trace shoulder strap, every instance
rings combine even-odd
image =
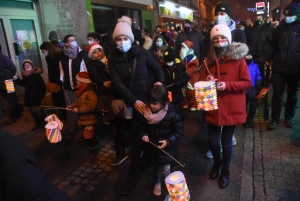
[[[134,58],[134,62],[132,71],[132,75],[130,85],[130,92],[132,90],[134,77],[135,75],[136,66],[136,62],[137,56]]]

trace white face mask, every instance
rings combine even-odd
[[[163,43],[162,41],[158,41],[157,43],[156,41],[156,45],[159,47],[160,47],[164,44]]]
[[[129,40],[125,41],[116,42],[117,46],[117,48],[121,50],[123,52],[127,52],[131,47],[131,40],[127,39]]]
[[[48,55],[48,53],[44,52],[43,53],[44,57],[47,57]]]
[[[166,62],[166,65],[171,66],[173,66],[174,62],[175,61],[170,61],[172,62]]]
[[[228,19],[229,21],[229,16],[227,15],[221,15],[223,16],[219,15],[214,17],[215,19],[216,24],[223,24],[221,23],[226,24],[227,24]]]
[[[77,42],[76,41],[72,41],[70,45],[70,46],[72,49],[76,49],[78,46]]]
[[[182,47],[181,51],[180,52],[180,57],[182,60],[186,57],[187,53],[187,52],[190,50],[185,47]]]
[[[291,17],[287,16],[285,17],[285,21],[288,25],[289,24],[295,21],[296,20],[296,16],[289,16]]]
[[[90,40],[88,40],[88,45],[92,44],[94,41]]]

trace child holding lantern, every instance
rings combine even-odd
[[[90,152],[88,159],[89,161],[93,161],[97,155],[96,151],[96,147],[94,130],[94,126],[97,122],[96,112],[97,102],[97,96],[92,87],[92,82],[90,79],[88,72],[79,72],[76,76],[76,100],[74,103],[67,107],[67,109],[79,114],[78,125],[82,125],[83,129],[82,133]]]
[[[179,115],[177,111],[172,104],[168,102],[168,93],[166,87],[162,85],[155,85],[152,89],[148,97],[148,102],[147,106],[144,111],[144,116],[147,120],[147,124],[145,125],[145,129],[142,133],[142,141],[145,142],[144,151],[144,155],[145,159],[150,161],[155,167],[155,183],[153,193],[156,197],[161,195],[161,174],[166,177],[170,174],[170,164],[174,161],[170,156],[177,158],[178,144],[179,139],[183,136],[184,132],[183,124]],[[158,149],[162,149],[170,155],[169,156]],[[153,142],[157,147],[152,144]]]

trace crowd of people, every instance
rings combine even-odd
[[[192,27],[192,22],[187,19],[182,22],[182,26],[162,32],[162,28],[159,24],[151,34],[147,28],[139,30],[132,29],[132,20],[124,15],[118,21],[112,35],[112,44],[105,43],[99,34],[94,32],[87,34],[87,45],[83,49],[77,44],[75,35],[71,34],[65,36],[61,44],[55,36],[53,41],[43,43],[40,47],[47,62],[49,81],[45,86],[39,71],[30,60],[23,61],[22,79],[15,75],[16,69],[11,61],[0,52],[1,61],[4,67],[0,73],[2,79],[1,92],[10,106],[10,117],[6,124],[13,124],[17,118],[17,101],[13,94],[5,93],[4,80],[11,77],[16,84],[25,87],[24,105],[28,108],[36,124],[31,130],[41,129],[44,116],[36,107],[40,105],[47,89],[52,95],[53,106],[67,108],[66,112],[62,111],[58,114],[60,118],[67,119],[68,132],[64,134],[67,140],[72,140],[79,125],[82,129],[82,133],[90,152],[88,159],[92,163],[97,153],[95,126],[99,121],[112,125],[116,151],[116,158],[111,165],[118,166],[130,156],[130,167],[125,186],[120,192],[125,195],[133,191],[139,180],[141,160],[145,159],[155,167],[155,182],[153,194],[157,196],[161,195],[161,174],[165,177],[170,174],[173,160],[158,150],[163,149],[176,158],[180,139],[184,133],[181,111],[187,109],[192,112],[197,110],[194,84],[199,81],[216,81],[219,110],[204,111],[203,125],[208,126],[209,151],[206,157],[215,159],[209,177],[214,180],[220,176],[220,188],[226,188],[229,183],[229,171],[233,146],[236,142],[234,132],[236,125],[243,124],[246,128],[253,127],[255,114],[257,109],[257,96],[263,87],[268,87],[269,84],[265,76],[266,62],[272,60],[273,95],[272,100],[272,118],[268,125],[269,130],[275,130],[279,125],[284,89],[287,84],[287,97],[285,109],[285,126],[292,129],[300,78],[300,53],[299,49],[300,13],[300,1],[293,0],[283,11],[285,18],[279,23],[273,23],[270,17],[257,16],[253,25],[249,17],[237,25],[232,18],[231,6],[226,2],[221,2],[216,5],[214,11],[214,26],[207,30],[198,31]],[[125,151],[125,146],[130,146],[130,154]],[[157,145],[159,149],[155,149],[150,143]],[[101,119],[96,113],[101,112]],[[102,102],[99,109],[98,102]],[[51,32],[51,37],[56,33]]]

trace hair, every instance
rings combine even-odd
[[[42,50],[46,50],[49,51],[49,56],[53,59],[60,54],[60,51],[56,48],[58,47],[54,46],[51,42],[44,42],[40,45],[40,49]]]
[[[94,39],[94,40],[99,42],[99,45],[101,41],[102,43],[102,37],[99,33],[95,32],[91,32],[87,34],[87,37],[90,37]]]
[[[162,104],[165,107],[168,102],[168,93],[167,88],[163,85],[154,85],[151,90],[149,94],[148,95],[148,105],[158,102]]]
[[[142,28],[144,31],[145,32],[147,33],[147,36],[149,36],[149,32],[147,28]]]
[[[68,38],[71,37],[76,37],[72,34],[67,34],[69,35],[64,36],[63,42],[66,43],[68,43]]]

